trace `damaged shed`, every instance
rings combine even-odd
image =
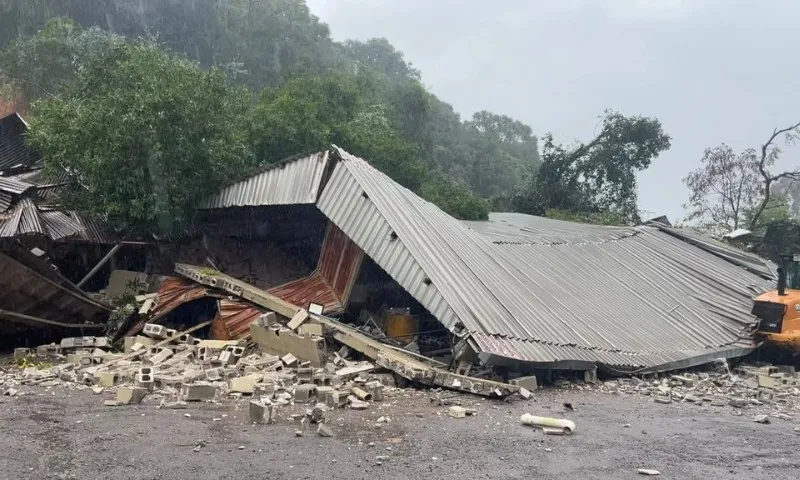
[[[755,347],[749,334],[756,319],[749,314],[752,297],[770,286],[770,269],[744,268],[723,255],[700,247],[658,226],[606,227],[573,224],[519,214],[492,214],[488,222],[460,222],[390,179],[363,160],[335,147],[329,151],[292,159],[258,172],[255,176],[229,186],[203,204],[206,209],[286,208],[287,204],[303,206],[297,214],[315,216],[321,212],[330,231],[342,232],[355,255],[332,255],[326,262],[321,258],[314,283],[303,284],[309,294],[292,299],[302,307],[332,294],[346,307],[362,253],[459,340],[455,348],[456,360],[473,360],[518,371],[534,369],[591,369],[597,366],[613,372],[652,371],[688,367],[722,357],[743,356]]]

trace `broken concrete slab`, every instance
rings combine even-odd
[[[148,393],[148,389],[137,387],[118,387],[116,395],[116,401],[120,404],[124,405],[141,403],[141,402]]]
[[[298,359],[311,362],[313,367],[320,367],[324,364],[323,355],[325,348],[325,342],[324,338],[307,335],[300,335],[288,329],[279,327],[263,327],[253,322],[250,326],[251,338],[262,350],[272,354],[283,355],[290,353]]]
[[[255,389],[256,384],[262,380],[262,375],[254,374],[244,376],[231,378],[229,384],[229,388],[230,392],[236,392],[246,394],[253,394]]]

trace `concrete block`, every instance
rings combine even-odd
[[[584,382],[588,384],[594,384],[598,383],[598,375],[597,370],[598,369],[594,368],[593,369],[587,370],[584,371]]]
[[[261,375],[250,374],[245,376],[232,378],[230,381],[230,392],[236,392],[246,394],[253,394],[255,389],[255,385],[262,379]]]
[[[146,362],[155,365],[159,364],[163,362],[172,357],[174,353],[173,350],[166,348],[160,350],[154,355],[146,359]]]
[[[183,344],[194,345],[196,338],[189,334],[182,334],[178,339],[178,343]]]
[[[217,367],[215,368],[210,368],[205,370],[205,379],[211,382],[218,381],[222,380],[222,368]]]
[[[323,328],[321,324],[314,322],[308,322],[301,325],[298,329],[298,333],[302,335],[306,335],[323,336]]]
[[[294,400],[297,402],[306,402],[316,394],[316,385],[310,384],[304,384],[295,386],[294,391]]]
[[[326,348],[325,338],[309,335],[300,335],[288,329],[274,326],[267,328],[260,326],[256,321],[249,325],[252,340],[264,351],[272,354],[283,355],[291,353],[300,360],[310,361],[313,367],[323,367]]]
[[[68,338],[63,338],[60,343],[60,348],[64,349],[75,348],[76,346],[76,339],[73,337],[66,337]]]
[[[373,401],[382,401],[384,396],[383,393],[383,386],[380,382],[376,381],[368,382],[364,385],[365,389],[371,393]]]
[[[297,368],[296,373],[299,383],[313,383],[314,373],[314,369],[310,367],[304,368]]]
[[[298,360],[295,356],[290,353],[289,353],[281,357],[281,361],[288,367],[292,367],[296,364]]]
[[[259,401],[254,401],[249,402],[249,414],[251,422],[260,424],[264,424],[269,422],[269,412],[267,406]]]
[[[216,395],[216,389],[213,385],[205,383],[194,383],[192,384],[183,384],[182,389],[182,393],[184,401],[209,401],[214,399]]]
[[[223,365],[229,365],[235,363],[235,358],[230,350],[224,350],[219,354],[218,361]]]
[[[317,428],[317,434],[322,437],[331,437],[334,435],[332,430],[323,423],[320,423]]]
[[[257,320],[258,325],[264,327],[268,327],[278,322],[275,312],[268,312],[259,316]]]
[[[168,336],[166,327],[156,324],[146,323],[142,331],[143,335],[160,340],[166,339]]]
[[[116,401],[120,404],[126,405],[131,404],[137,404],[141,402],[147,394],[149,390],[139,387],[118,387],[117,392]]]
[[[759,375],[758,380],[758,386],[762,388],[766,388],[773,389],[775,388],[776,381],[774,377],[763,375]]]
[[[110,348],[111,344],[108,337],[102,336],[100,337],[94,337],[94,347],[97,348]]]
[[[34,352],[32,349],[28,348],[16,348],[15,347],[13,356],[14,360],[17,360],[29,357],[34,356]]]
[[[101,372],[98,376],[98,384],[103,387],[111,387],[115,385],[118,378],[116,372]]]
[[[333,387],[327,386],[316,386],[315,391],[318,402],[333,406],[334,402],[333,398],[336,391]]]
[[[173,329],[166,329],[166,337],[164,338],[168,338],[172,337],[177,336],[178,332],[177,330]]]
[[[152,391],[155,382],[154,375],[149,373],[141,374],[143,373],[139,373],[135,375],[134,382],[137,387],[143,388],[149,390],[147,391]]]
[[[530,391],[535,391],[538,387],[537,376],[527,376],[525,377],[520,377],[513,379],[509,381],[510,384],[525,388]]]

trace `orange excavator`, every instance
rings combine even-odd
[[[752,314],[759,318],[756,336],[778,346],[787,347],[800,354],[800,255],[796,255],[783,257],[778,272],[777,289],[766,292],[755,299]]]

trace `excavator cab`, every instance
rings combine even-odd
[[[796,255],[782,257],[778,273],[777,289],[766,292],[755,299],[752,314],[759,318],[756,335],[770,342],[800,351],[800,255]]]

